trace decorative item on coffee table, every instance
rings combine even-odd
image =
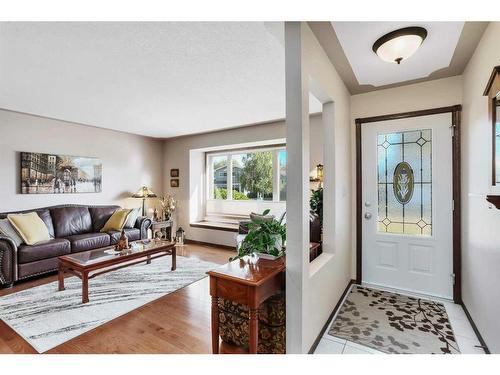
[[[129,245],[127,236],[124,230],[122,229],[120,238],[117,244],[117,248],[116,246],[117,251],[123,252],[129,249]]]

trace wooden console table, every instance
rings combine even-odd
[[[285,287],[285,258],[283,257],[273,261],[258,258],[258,256],[246,256],[240,259],[237,259],[207,273],[210,277],[210,294],[212,299],[211,306],[212,313],[211,317],[212,329],[212,349],[214,354],[219,354],[219,320],[218,299],[223,298],[229,300],[248,306],[249,310],[249,353],[256,354],[258,346],[258,309],[261,303],[281,289]]]

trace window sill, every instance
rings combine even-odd
[[[226,199],[217,199],[209,198],[205,200],[208,202],[234,202],[246,204],[251,204],[249,203],[256,204],[286,204],[286,200],[279,200],[281,201],[275,200],[260,200],[256,199],[240,200],[230,199],[232,200]]]
[[[198,222],[190,223],[190,227],[197,228],[226,231],[231,232],[238,233],[238,224],[224,223],[213,222],[205,221],[202,221]]]

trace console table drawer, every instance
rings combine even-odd
[[[248,304],[248,292],[249,286],[233,282],[233,281],[222,279],[217,279],[215,285],[216,283],[216,296],[222,298],[231,300],[238,303],[244,304]]]

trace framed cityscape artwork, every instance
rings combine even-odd
[[[97,193],[102,191],[102,161],[98,158],[50,154],[25,152],[21,152],[21,194],[53,194],[76,193]]]

